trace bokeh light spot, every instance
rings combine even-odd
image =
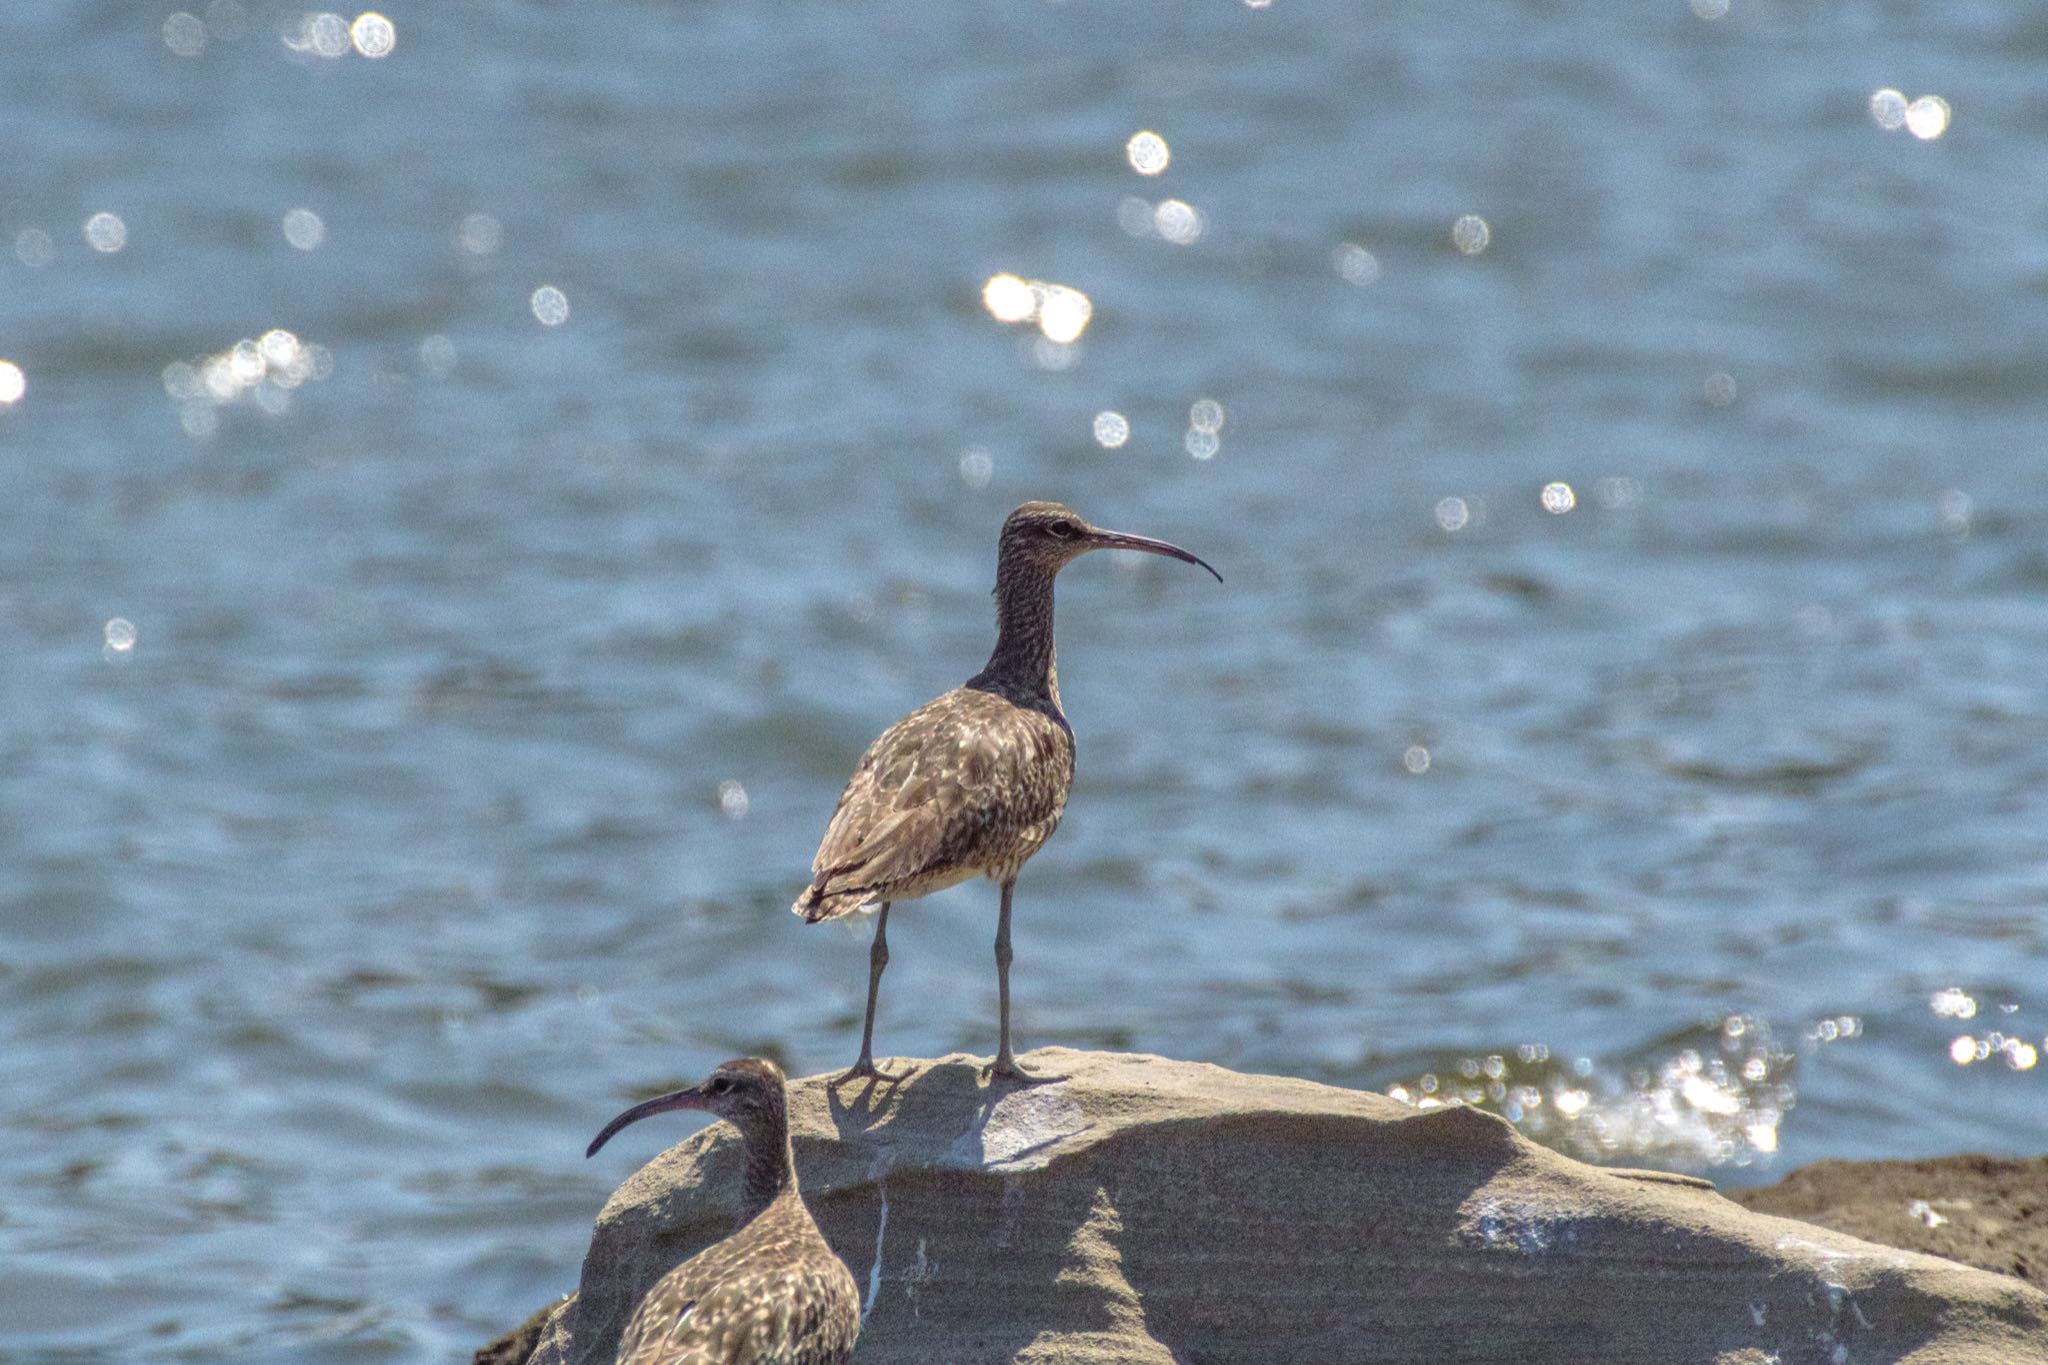
[[[1438,524],[1446,533],[1454,533],[1464,528],[1470,522],[1470,509],[1465,499],[1455,496],[1446,496],[1435,505],[1434,514]]]
[[[1219,401],[1204,397],[1191,404],[1189,419],[1190,427],[1195,430],[1213,433],[1220,432],[1226,420],[1226,410]]]
[[[316,54],[326,59],[339,59],[351,49],[347,23],[341,15],[329,12],[312,15],[307,26],[308,44]]]
[[[1430,751],[1422,745],[1411,745],[1405,751],[1402,759],[1403,765],[1408,772],[1415,775],[1421,775],[1428,772],[1432,763]]]
[[[1917,139],[1928,141],[1940,138],[1948,128],[1951,116],[1950,107],[1945,99],[1932,95],[1924,95],[1913,100],[1906,110],[1905,127]]]
[[[1959,988],[1951,987],[1935,992],[1930,998],[1929,1007],[1937,1017],[1963,1019],[1970,1019],[1976,1015],[1978,1008],[1976,1000]]]
[[[1706,377],[1702,385],[1702,397],[1708,405],[1718,408],[1726,408],[1734,403],[1739,394],[1738,383],[1732,375],[1724,371],[1715,371]]]
[[[309,53],[327,59],[339,59],[351,50],[350,25],[340,14],[329,12],[307,12],[286,24],[281,37],[285,45],[292,52]]]
[[[26,386],[25,373],[18,365],[11,361],[0,360],[0,406],[10,406],[20,400],[24,395]]]
[[[104,626],[103,635],[105,648],[117,653],[126,653],[133,650],[137,641],[137,630],[132,622],[122,617],[108,619]]]
[[[1077,290],[1061,285],[1045,286],[1039,301],[1039,325],[1045,337],[1054,342],[1064,344],[1078,340],[1092,319],[1092,303],[1086,295]]]
[[[729,819],[736,820],[744,818],[750,809],[750,799],[743,785],[737,779],[727,779],[720,782],[718,789],[718,800],[722,811]]]
[[[985,307],[999,322],[1016,323],[1029,320],[1037,310],[1037,297],[1029,285],[1021,278],[1012,274],[1002,273],[993,276],[985,283],[982,296]]]
[[[1085,294],[1071,287],[1034,280],[1027,281],[1010,273],[999,273],[986,281],[982,293],[984,305],[999,322],[1011,323],[1037,321],[1044,342],[1063,352],[1079,339],[1092,318],[1093,304]],[[1045,369],[1068,369],[1078,356],[1048,352],[1034,347],[1032,361]]]
[[[306,343],[288,329],[272,328],[253,338],[243,338],[225,350],[193,362],[179,361],[166,365],[160,375],[164,391],[179,407],[181,427],[196,440],[211,437],[221,424],[217,410],[246,400],[270,416],[281,416],[290,408],[292,391],[307,383],[326,379],[333,371],[333,357],[324,346]]]
[[[255,350],[262,360],[265,373],[273,369],[281,371],[288,370],[298,358],[302,347],[296,335],[284,329],[273,329],[264,333],[256,344]]]
[[[1484,252],[1490,244],[1491,234],[1490,226],[1484,218],[1476,214],[1467,214],[1459,217],[1454,223],[1452,229],[1452,240],[1457,250],[1470,257]]]
[[[1887,131],[1895,131],[1906,126],[1908,101],[1900,91],[1890,88],[1882,88],[1872,94],[1869,101],[1869,113],[1879,127]]]
[[[480,257],[494,254],[502,245],[503,233],[499,220],[488,214],[479,212],[466,215],[457,224],[454,235],[456,247],[466,254]]]
[[[324,222],[316,212],[302,207],[289,210],[282,218],[282,229],[287,242],[293,247],[301,251],[311,251],[317,248],[324,242],[325,232]]]
[[[1562,514],[1572,511],[1576,504],[1576,496],[1570,484],[1560,481],[1547,483],[1541,491],[1540,500],[1544,510],[1553,514]]]
[[[1159,236],[1176,245],[1188,245],[1200,239],[1205,227],[1203,217],[1194,207],[1179,199],[1165,199],[1155,206],[1153,213],[1153,226]]]
[[[55,244],[49,233],[39,228],[23,228],[15,237],[14,248],[15,254],[22,264],[32,269],[41,269],[53,263],[55,258]]]
[[[1124,414],[1111,410],[1103,410],[1094,416],[1092,428],[1094,439],[1103,447],[1113,449],[1123,446],[1130,436],[1130,425]]]
[[[1696,17],[1706,21],[1716,21],[1725,17],[1730,11],[1730,0],[1690,0],[1690,6]]]
[[[1206,461],[1212,459],[1220,449],[1220,438],[1215,432],[1198,429],[1190,429],[1184,439],[1184,448],[1191,457],[1198,461]]]
[[[1148,130],[1136,133],[1128,140],[1125,149],[1130,166],[1141,175],[1154,176],[1163,172],[1170,165],[1171,155],[1169,146],[1159,134]]]
[[[374,12],[365,12],[357,17],[350,26],[350,40],[356,52],[367,58],[378,59],[389,55],[395,47],[395,27],[387,17]]]
[[[196,15],[182,10],[168,16],[161,27],[164,44],[174,55],[185,58],[195,58],[202,54],[208,42],[208,33],[205,23]]]
[[[544,285],[534,290],[528,302],[534,317],[545,326],[554,327],[567,322],[570,312],[569,302],[564,291],[554,285]]]
[[[1332,254],[1332,262],[1337,274],[1350,284],[1361,287],[1377,283],[1381,273],[1380,264],[1374,253],[1362,245],[1347,242],[1336,247]]]
[[[962,481],[968,488],[978,491],[988,486],[994,470],[994,461],[990,452],[980,447],[971,447],[963,451],[959,459],[959,474]]]
[[[112,212],[102,211],[93,214],[84,222],[83,231],[87,242],[96,251],[106,254],[118,253],[127,243],[127,229],[122,219]]]
[[[419,357],[422,368],[431,378],[446,379],[455,372],[458,362],[458,352],[454,344],[447,336],[436,333],[423,338],[419,347]]]

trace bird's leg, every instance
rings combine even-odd
[[[1010,998],[1008,974],[1013,955],[1010,939],[1013,879],[1002,883],[998,926],[994,949],[999,982],[1000,1033],[999,1052],[990,1069],[992,1076],[1028,1083],[1042,1083],[1066,1080],[1067,1076],[1030,1073],[1017,1063],[1012,1049],[1010,1030]]]
[[[858,1078],[870,1078],[893,1082],[903,1080],[908,1073],[889,1074],[879,1071],[874,1064],[872,1054],[872,1035],[880,979],[889,961],[889,952],[886,940],[886,926],[890,903],[885,901],[881,905],[878,913],[876,930],[870,952],[870,976],[861,1050],[858,1061],[850,1070],[835,1079],[834,1085]]]

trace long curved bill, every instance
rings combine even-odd
[[[1223,580],[1220,573],[1205,561],[1182,548],[1161,540],[1091,527],[1088,538],[1090,548],[1131,549],[1170,557],[1196,565],[1211,573],[1220,584]]]
[[[655,1114],[681,1109],[708,1109],[708,1102],[699,1087],[693,1087],[653,1098],[631,1107],[613,1118],[591,1142],[586,1151],[586,1158],[592,1157],[617,1133],[637,1121]]]

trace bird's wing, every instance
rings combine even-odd
[[[655,1302],[658,1286],[636,1312],[621,1341],[617,1365],[840,1365],[849,1359],[858,1327],[857,1299],[849,1312],[838,1284],[827,1284],[822,1270],[799,1264],[749,1267],[748,1272],[704,1289],[687,1303]]]
[[[1025,824],[1057,816],[1071,769],[1071,748],[1056,721],[989,693],[963,688],[929,703],[885,731],[863,756],[838,803],[813,864],[814,881],[794,908],[811,918],[828,918],[880,898],[891,885],[955,869],[972,859],[980,840],[1000,821]],[[1064,759],[1064,777],[1051,771]]]

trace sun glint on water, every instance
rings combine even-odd
[[[983,304],[998,321],[1012,324],[1036,321],[1045,339],[1064,345],[1078,340],[1092,319],[1092,303],[1086,294],[1068,286],[1036,280],[1028,280],[1006,272],[992,276],[985,282],[982,293]]]

